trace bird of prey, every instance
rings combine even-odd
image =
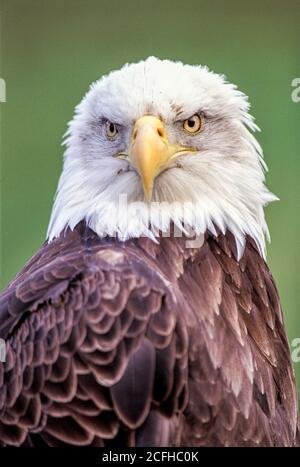
[[[67,131],[63,170],[59,183],[46,242],[2,293],[0,304],[0,336],[6,343],[6,362],[0,364],[0,445],[6,446],[292,446],[296,444],[298,411],[295,381],[278,293],[265,259],[265,241],[268,231],[264,216],[264,206],[276,198],[266,189],[262,151],[252,132],[257,128],[250,115],[247,98],[222,76],[209,71],[207,67],[150,58],[112,72],[94,83],[78,107]]]

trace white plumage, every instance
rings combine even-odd
[[[121,239],[143,236],[153,237],[153,230],[167,230],[172,221],[180,229],[189,228],[199,234],[208,230],[213,233],[216,225],[223,233],[228,229],[234,234],[240,256],[243,251],[245,235],[251,235],[264,255],[265,237],[268,233],[263,210],[264,206],[277,198],[265,187],[264,168],[261,148],[249,130],[255,131],[257,128],[248,112],[249,108],[247,97],[233,85],[226,82],[225,77],[214,73],[202,66],[192,66],[151,57],[136,64],[125,65],[121,70],[112,72],[92,85],[89,91],[76,109],[76,113],[67,133],[63,173],[60,180],[48,232],[49,241],[56,237],[68,226],[74,228],[83,218],[100,237],[117,235]],[[151,204],[145,200],[140,177],[127,161],[115,158],[116,153],[127,151],[135,121],[144,115],[155,115],[163,121],[170,142],[192,146],[198,152],[184,155],[156,178]],[[202,131],[196,136],[187,135],[182,129],[182,121],[199,112],[206,117]],[[110,140],[105,133],[105,125],[107,121],[118,124],[120,129],[118,138]]]

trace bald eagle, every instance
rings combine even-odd
[[[294,376],[278,293],[264,257],[268,231],[264,216],[264,206],[276,198],[265,186],[263,153],[252,133],[257,127],[250,115],[247,98],[223,77],[202,67],[151,58],[112,72],[95,83],[78,106],[67,132],[63,171],[59,183],[46,242],[2,293],[0,301],[0,336],[6,342],[6,362],[0,364],[0,446],[293,446],[296,442],[298,409]]]

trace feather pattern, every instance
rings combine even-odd
[[[185,248],[185,238],[161,238],[157,244],[147,238],[133,239],[122,242],[112,238],[101,239],[81,221],[74,231],[68,230],[50,244],[46,243],[4,291],[0,300],[0,335],[7,343],[7,360],[0,367],[0,445],[97,446],[125,445],[168,446],[293,446],[296,442],[297,416],[297,402],[294,378],[277,290],[267,266],[252,240],[247,237],[244,255],[239,262],[236,257],[236,244],[231,233],[213,235],[207,233],[204,244],[199,249]]]

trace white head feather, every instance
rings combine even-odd
[[[248,113],[249,107],[247,97],[221,76],[209,71],[206,67],[185,65],[181,63],[151,57],[136,64],[125,65],[121,70],[112,72],[92,85],[89,91],[76,109],[75,117],[70,123],[66,141],[67,148],[64,158],[64,165],[48,230],[48,240],[55,238],[67,227],[73,228],[84,218],[88,224],[100,237],[117,235],[122,241],[132,237],[146,236],[153,237],[153,230],[167,230],[172,222],[181,229],[190,228],[198,234],[210,231],[215,235],[215,226],[223,231],[230,230],[235,237],[240,257],[242,255],[246,234],[254,239],[263,255],[265,250],[265,236],[268,232],[263,209],[266,204],[277,198],[264,186],[264,164],[260,146],[249,131],[258,129]],[[155,182],[152,204],[145,202],[140,178],[136,171],[131,169],[126,161],[115,159],[115,154],[128,148],[134,123],[140,117],[148,114],[159,116],[163,121],[170,141],[196,145],[198,152],[181,156],[180,167],[175,166],[159,175]],[[182,121],[200,112],[205,116],[204,128],[191,142],[182,129]],[[119,137],[113,141],[106,137],[105,124],[106,120],[120,125]],[[127,211],[124,207],[124,194],[127,198]]]

